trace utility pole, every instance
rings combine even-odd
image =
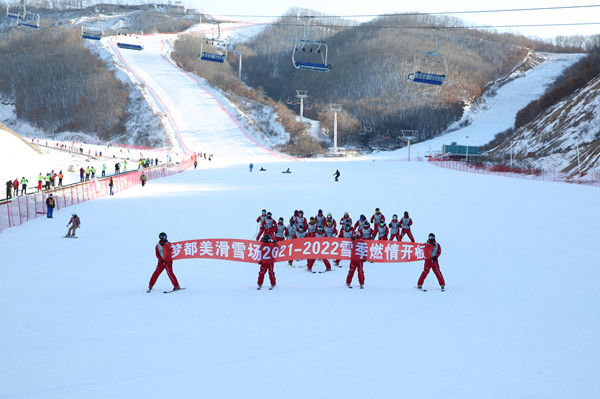
[[[333,151],[336,155],[338,153],[337,140],[337,112],[341,112],[342,106],[341,104],[330,104],[330,107],[329,105],[331,111],[334,112],[334,144]]]
[[[303,105],[304,99],[308,97],[307,92],[309,91],[305,90],[296,90],[296,93],[298,93],[294,96],[300,99],[300,122],[303,122]]]
[[[466,150],[466,163],[468,164],[469,147],[468,142],[469,136],[466,136],[467,141]]]
[[[239,53],[239,63],[238,74],[238,78],[241,83],[242,79],[242,53]]]

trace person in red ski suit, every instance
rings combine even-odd
[[[399,241],[401,241],[403,236],[407,234],[411,242],[415,242],[414,238],[412,234],[410,226],[413,224],[412,220],[409,216],[408,212],[406,210],[404,213],[404,217],[400,220],[402,229],[401,232]]]
[[[317,214],[314,218],[315,221],[317,225],[324,225],[326,216],[323,213],[322,209],[319,209]]]
[[[264,281],[265,275],[268,272],[271,285],[271,289],[275,287],[276,281],[274,270],[274,261],[272,258],[268,260],[262,260],[258,263],[260,266],[258,278],[257,282],[259,291],[262,286]],[[265,244],[273,242],[269,234],[264,234],[262,241]],[[261,253],[265,253],[262,250],[261,248]]]
[[[172,248],[171,243],[168,242],[166,233],[162,232],[159,235],[159,241],[155,248],[155,252],[158,262],[156,269],[152,275],[149,284],[148,292],[151,291],[162,271],[166,270],[167,274],[173,285],[173,290],[175,291],[180,289],[180,287],[177,279],[173,272],[172,267],[173,262],[172,257]]]
[[[317,230],[315,234],[315,237],[327,237],[327,235],[325,231],[323,226],[317,226]],[[307,262],[307,270],[311,272],[312,272],[312,267],[317,259],[309,259]],[[328,259],[322,259],[322,260],[326,267],[326,271],[331,271],[331,265]]]
[[[357,219],[357,221],[354,226],[354,230],[356,231],[358,229],[362,228],[362,225],[363,227],[365,221],[367,221],[367,219],[365,215],[361,214],[358,221]]]
[[[276,224],[272,216],[271,212],[267,212],[267,216],[265,220],[261,223],[259,232],[257,236],[258,241],[263,234],[263,233],[266,234],[270,234],[268,235],[274,236],[275,232],[277,229]]]
[[[372,222],[374,226],[380,225],[378,224],[382,221],[386,222],[385,221],[385,216],[381,213],[379,208],[376,208],[375,210],[375,214],[373,214],[370,220],[371,224]]]
[[[442,290],[445,290],[445,281],[440,269],[438,261],[438,258],[441,254],[442,250],[440,244],[436,242],[435,234],[429,233],[428,240],[425,245],[431,249],[431,258],[425,259],[424,269],[418,281],[417,286],[418,289],[422,289],[422,286],[431,268],[432,269],[437,278],[439,284]]]
[[[346,280],[346,284],[348,288],[352,288],[351,284],[355,271],[358,271],[358,279],[361,289],[363,288],[365,281],[364,270],[363,268],[364,264],[364,260],[360,258],[352,259],[350,262],[348,274]],[[360,239],[360,233],[353,233],[352,240]]]
[[[339,223],[340,227],[340,231],[343,230],[346,224],[352,225],[352,220],[350,217],[348,211],[344,212],[344,216],[341,218]]]
[[[400,233],[401,223],[398,219],[397,215],[395,214],[394,214],[392,219],[388,226],[390,230],[389,229],[390,235],[389,240],[392,241],[395,237],[397,241],[400,241]]]
[[[263,209],[260,216],[256,219],[257,224],[258,222],[259,228],[262,228],[262,225],[264,221],[267,217],[267,213],[266,209]],[[263,232],[264,231],[260,230],[257,236],[257,240],[259,239]]]
[[[289,232],[287,227],[285,226],[283,217],[280,217],[276,226],[274,240],[275,242],[284,240],[289,236]]]
[[[389,230],[385,222],[385,221],[382,220],[376,227],[375,231],[378,238],[378,240],[387,240],[388,236]]]
[[[350,224],[345,224],[343,228],[341,228],[338,237],[341,238],[352,239],[354,235],[352,225]],[[336,266],[341,267],[340,264],[341,259],[337,259],[334,263]]]

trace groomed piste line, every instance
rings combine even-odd
[[[200,87],[203,91],[212,97],[216,103],[236,125],[240,130],[254,145],[273,156],[281,159],[299,161],[299,158],[282,154],[267,148],[257,141],[240,123],[237,119],[219,99],[207,88],[199,80],[199,78],[179,67],[167,57],[166,47],[171,45],[166,43],[164,37],[160,39],[163,45],[161,49],[161,57],[168,63],[184,75],[193,80],[196,85]],[[176,131],[177,137],[183,149],[190,154],[194,153],[186,145],[182,138],[176,122],[168,108],[153,88],[126,62],[121,53],[114,43],[114,36],[112,36],[109,42],[113,51],[116,53],[123,64],[129,71],[135,75],[137,79],[144,84],[160,106],[168,116],[170,122]],[[158,34],[144,35],[145,36],[155,36]]]

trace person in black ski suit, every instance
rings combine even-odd
[[[338,179],[340,175],[340,174],[339,170],[336,170],[335,174],[334,172],[335,181],[338,181]]]

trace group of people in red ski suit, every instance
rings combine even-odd
[[[340,228],[338,232],[336,221],[329,212],[326,216],[320,208],[316,215],[307,219],[302,210],[295,210],[289,220],[289,224],[285,225],[283,217],[279,218],[277,222],[272,218],[272,214],[264,209],[257,219],[260,228],[256,239],[267,236],[274,242],[289,239],[311,237],[336,237],[354,239],[402,240],[405,234],[411,242],[415,242],[411,229],[413,222],[406,210],[401,219],[395,213],[390,222],[386,223],[385,217],[377,207],[369,220],[363,214],[353,226],[349,213],[345,212],[339,223]],[[442,289],[445,283],[437,262],[437,258],[441,252],[441,248],[435,240],[435,236],[430,234],[433,238],[433,242],[428,241],[425,245],[432,245],[437,254],[433,259],[426,259],[425,266],[417,287],[422,288],[423,281],[432,267]],[[350,267],[346,282],[349,288],[354,274],[358,270],[358,277],[361,288],[364,284],[363,260],[358,259],[350,261]],[[317,259],[308,259],[306,269],[310,272]],[[327,271],[332,270],[330,260],[322,259]],[[335,260],[334,264],[339,267],[340,260]],[[271,269],[267,268],[262,274],[263,279],[267,269],[271,273]],[[259,287],[263,280],[259,278]],[[292,265],[292,261],[289,261],[288,265]]]

